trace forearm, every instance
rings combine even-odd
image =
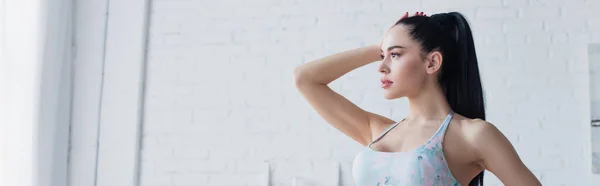
[[[349,50],[331,55],[309,62],[294,69],[294,74],[296,81],[323,84],[328,84],[338,78],[355,69],[376,61],[381,60],[380,55],[380,49],[376,44]]]

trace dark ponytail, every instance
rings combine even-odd
[[[485,120],[485,115],[483,91],[479,73],[477,60],[473,38],[469,24],[462,14],[454,12],[431,15],[431,17],[419,16],[410,17],[399,20],[396,24],[402,24],[408,26],[411,37],[421,45],[424,54],[434,51],[439,51],[443,57],[443,61],[439,78],[439,83],[451,108],[457,113],[469,118],[477,118]],[[469,182],[469,186],[482,186],[483,182],[484,170]]]

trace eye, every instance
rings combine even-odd
[[[385,56],[382,54],[380,54],[381,59],[384,59]]]
[[[392,58],[400,57],[400,55],[401,54],[397,53],[394,52],[390,54]]]

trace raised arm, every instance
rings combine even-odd
[[[372,134],[371,129],[374,125],[395,123],[394,121],[379,115],[365,111],[328,87],[328,84],[345,74],[355,69],[376,61],[380,60],[380,49],[376,44],[368,46],[337,53],[305,64],[295,68],[293,72],[296,86],[299,91],[303,96],[322,118],[334,127],[351,138],[363,145],[367,145],[372,139]]]

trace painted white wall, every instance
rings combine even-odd
[[[594,43],[589,45],[589,61],[590,83],[590,97],[591,119],[596,120],[600,119],[600,43]],[[592,151],[595,156],[595,160],[593,157],[593,170],[595,174],[594,179],[595,183],[600,184],[600,164],[598,160],[600,153],[600,127],[591,127],[591,145]]]
[[[334,178],[327,174],[314,174],[324,163],[339,162],[341,169],[341,185],[352,185],[350,162],[361,146],[328,125],[317,115],[294,89],[291,74],[293,67],[325,55],[378,41],[384,30],[405,12],[423,11],[429,14],[454,10],[462,11],[470,21],[473,28],[486,96],[488,120],[496,125],[510,139],[526,164],[545,185],[599,185],[598,176],[591,175],[590,128],[587,47],[588,43],[600,41],[600,1],[596,0],[534,0],[382,1],[319,1],[315,0],[291,1],[258,0],[202,1],[178,1],[154,0],[152,8],[148,65],[147,94],[144,115],[141,184],[146,185],[229,185],[258,184],[254,177],[262,172],[258,165],[264,162],[271,163],[271,185],[289,185],[293,176],[307,174],[311,180],[322,183]],[[385,101],[378,86],[377,63],[352,72],[333,83],[333,88],[363,108],[398,120],[407,113],[406,100]],[[487,185],[501,185],[498,179],[488,173],[485,181]]]
[[[0,112],[2,116],[0,124],[2,151],[0,179],[0,185],[33,185],[37,186],[52,185],[67,185],[68,147],[71,97],[72,63],[72,0],[18,1],[6,0],[1,2],[0,37],[0,42],[2,78]]]
[[[72,3],[68,0],[30,1],[19,1],[5,0],[0,3],[2,11],[1,23],[2,77],[1,95],[2,99],[0,111],[2,115],[0,125],[2,149],[0,185],[33,185],[37,186],[52,185],[66,185],[67,173],[68,134],[70,113],[71,57],[71,7]]]
[[[594,43],[589,45],[589,61],[590,83],[590,99],[592,103],[591,107],[592,113],[591,112],[592,119],[596,119],[596,120],[600,119],[600,43]]]
[[[15,1],[3,0],[0,25],[2,46],[0,56],[2,60],[1,99],[2,122],[1,159],[1,185],[112,185],[137,185],[141,115],[144,64],[145,56],[147,5],[147,0],[113,2],[110,7],[106,2],[74,2],[69,0]],[[76,110],[71,117],[71,99]],[[71,51],[73,46],[80,50]],[[71,127],[74,134],[69,135]]]
[[[104,65],[104,59],[106,35],[107,15],[107,1],[95,1],[75,0],[74,17],[74,46],[76,47],[73,58],[73,77],[72,110],[69,159],[69,180],[68,182],[70,186],[87,186],[95,185],[96,177],[98,138],[98,129],[100,121],[100,114]]]
[[[138,185],[139,149],[143,94],[145,50],[148,0],[138,0],[136,1],[116,1],[109,3],[105,1],[76,1],[75,15],[75,38],[74,42],[76,47],[74,67],[75,71],[73,101],[73,110],[69,175],[69,185],[102,185],[119,186]]]
[[[100,112],[97,181],[97,186],[119,186],[138,185],[139,174],[140,130],[142,122],[142,112],[144,96],[145,70],[147,19],[149,0],[134,0],[132,1],[111,1],[108,5],[108,11],[104,65],[104,72]]]
[[[37,174],[36,169],[38,140],[37,135],[39,114],[38,105],[38,99],[40,94],[41,62],[43,51],[40,45],[43,41],[43,36],[40,30],[43,26],[41,16],[42,5],[40,1],[34,0],[2,0],[0,8],[0,26],[1,49],[0,68],[0,175],[0,185],[34,186]],[[18,7],[29,7],[24,9]]]
[[[34,180],[35,186],[45,186],[66,185],[67,181],[69,128],[71,107],[72,63],[72,0],[46,0],[41,3],[42,8],[40,12],[41,24],[40,30],[43,40],[40,44],[42,54],[39,68],[41,69],[38,76],[40,84],[39,102],[36,108],[39,110],[39,118],[37,122],[37,130],[34,134],[36,141],[36,169],[37,173]]]

